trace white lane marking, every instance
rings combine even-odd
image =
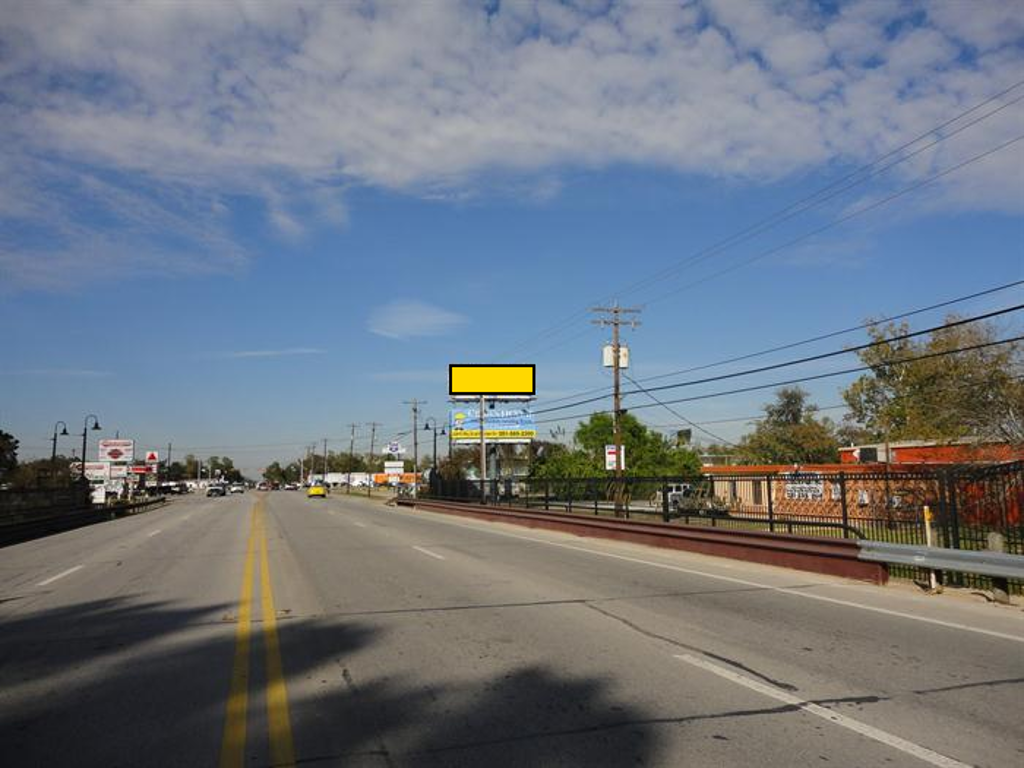
[[[412,548],[424,554],[437,559],[442,560],[447,559],[443,556],[422,547],[417,546],[413,546]]]
[[[806,599],[815,600],[920,622],[989,636],[1024,644],[1024,637],[1007,633],[975,627],[955,622],[942,620],[820,595],[812,594],[801,590],[774,586],[752,581],[649,560],[595,550],[569,544],[530,537],[492,529],[432,518],[433,521],[464,528],[567,549],[658,568],[680,572],[776,592]],[[835,586],[827,583],[821,583],[821,586]]]
[[[44,580],[38,583],[37,586],[45,586],[54,582],[83,568],[83,565],[77,565]]]
[[[146,535],[149,537],[151,537],[161,533],[161,529],[157,529]]]
[[[925,747],[841,714],[822,706],[804,700],[799,697],[701,658],[686,654],[677,654],[675,658],[705,670],[725,679],[824,719],[836,725],[853,731],[873,740],[913,756],[930,764],[944,768],[970,768],[967,764],[933,751]]]
[[[363,523],[356,521],[352,521],[354,525],[358,526],[356,527],[366,528],[367,526]]]

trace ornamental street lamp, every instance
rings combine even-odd
[[[435,473],[437,470],[437,439],[439,433],[443,437],[447,434],[443,426],[438,430],[436,419],[432,417],[428,417],[425,422],[424,430],[433,432],[432,468]]]
[[[93,420],[92,430],[97,431],[101,430],[97,415],[89,414],[84,420],[82,439],[82,452],[81,456],[82,470],[82,478],[85,479],[86,448],[87,450],[87,436],[89,429],[89,419]]]
[[[54,427],[52,439],[51,464],[51,471],[55,465],[56,455],[56,449],[58,436],[68,436],[67,426],[64,421],[57,421]],[[58,427],[62,430],[58,433]]]

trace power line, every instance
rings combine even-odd
[[[1007,314],[1024,308],[1024,303],[964,319],[855,346],[801,358],[725,374],[647,388],[646,392],[674,389],[725,380],[812,362],[909,339]],[[606,399],[607,395],[602,395],[573,402],[565,405],[555,406],[534,411],[535,415],[561,410]],[[622,392],[623,395],[636,394],[638,390]]]
[[[822,195],[868,171],[880,163],[902,152],[917,143],[991,104],[1024,85],[1024,80],[1020,80],[938,125],[922,133],[822,188],[755,222],[742,230],[699,250],[669,267],[626,288],[626,292],[630,292],[645,284],[658,279],[668,270],[675,271],[706,255],[711,255],[760,234],[797,215],[807,211],[835,195],[820,199]],[[528,346],[534,339],[541,340],[557,334],[586,315],[586,310],[579,310],[508,350],[506,354],[510,354]],[[992,116],[1010,105],[1021,101],[1019,97],[932,143],[930,147]],[[878,173],[872,173],[842,189],[845,191],[873,177]],[[914,156],[916,152],[896,162],[901,162]],[[893,163],[885,168],[889,168],[898,163]]]
[[[640,378],[640,382],[648,382],[734,363],[836,337],[875,326],[883,322],[891,322],[907,318],[1002,291],[1007,289],[1024,285],[1024,280],[1017,280],[970,294],[916,309],[888,316],[884,316],[877,321],[870,321],[862,324],[804,339],[702,365],[695,366],[657,375]],[[545,406],[607,390],[607,385],[544,401]]]
[[[666,404],[674,404],[692,402],[724,396],[780,387],[794,384],[863,372],[872,370],[872,366],[865,365],[822,374],[813,375],[765,384],[722,391],[665,401]],[[950,355],[1013,343],[1024,340],[1024,335],[1001,340],[977,344],[952,350],[948,350],[885,362],[887,366],[901,365],[922,360],[944,357]],[[598,413],[609,413],[603,410],[544,420],[536,420],[537,424],[551,423],[579,418],[585,418]],[[653,404],[631,406],[630,411],[654,407]]]
[[[736,444],[706,429],[699,424],[688,419],[670,406],[660,400],[650,392],[642,387],[637,381],[627,374],[624,374],[628,379],[653,401],[664,408],[690,426],[711,437],[719,442],[733,446],[737,445]]]

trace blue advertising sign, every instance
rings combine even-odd
[[[488,443],[528,443],[535,439],[537,433],[533,415],[529,408],[497,406],[493,409],[486,409],[484,417],[485,438]],[[479,407],[464,407],[451,410],[449,414],[449,429],[453,443],[480,443],[480,430]]]

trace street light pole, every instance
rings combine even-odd
[[[85,479],[85,471],[87,440],[87,435],[89,428],[89,419],[93,420],[92,430],[97,431],[101,429],[97,415],[90,414],[85,417],[83,425],[81,462],[82,464],[82,478]]]
[[[67,426],[64,421],[57,421],[54,427],[52,439],[51,464],[51,470],[55,464],[58,433],[57,429],[61,426],[62,430],[60,436],[68,436]]]

